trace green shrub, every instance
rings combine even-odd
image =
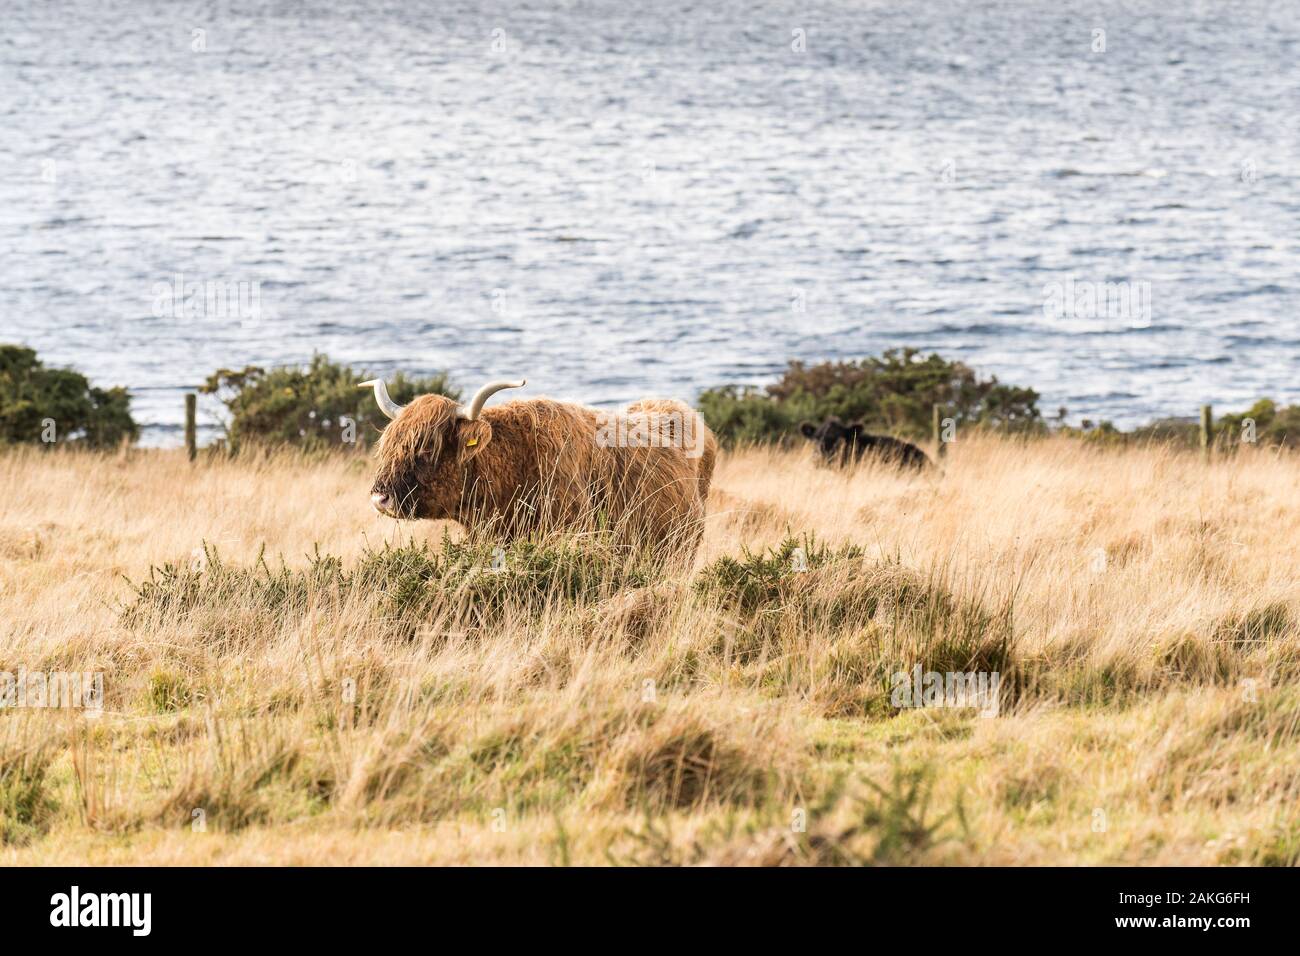
[[[368,377],[342,364],[331,362],[327,356],[316,354],[307,367],[281,367],[268,370],[251,365],[238,372],[223,368],[212,374],[198,391],[217,396],[228,410],[227,435],[231,449],[247,444],[294,445],[312,449],[364,446],[388,421],[376,404],[373,392],[356,386]],[[391,397],[401,405],[424,393],[436,393],[458,400],[459,392],[449,386],[445,373],[426,378],[408,378],[400,372],[386,381]]]
[[[892,560],[870,560],[861,548],[852,544],[833,549],[808,536],[790,537],[764,553],[744,549],[740,558],[724,555],[702,569],[693,584],[696,595],[729,612],[739,627],[731,636],[730,653],[743,662],[794,651],[790,636],[818,632],[839,634],[841,643],[827,663],[823,684],[840,683],[861,694],[856,700],[868,702],[858,712],[872,707],[886,713],[890,675],[919,663],[934,671],[1008,671],[1012,662],[1012,624],[1009,604],[989,611],[980,599],[956,597],[937,577],[923,577]],[[856,648],[843,640],[853,634],[864,639]]]
[[[728,445],[773,442],[788,443],[797,433],[797,427],[802,417],[814,417],[810,403],[805,413],[796,403],[778,402],[761,390],[751,387],[730,385],[706,390],[699,395],[697,405],[699,411],[721,442]]]
[[[184,617],[201,608],[248,608],[273,614],[302,613],[308,606],[313,595],[336,596],[339,586],[346,584],[348,579],[338,558],[315,551],[304,570],[295,570],[282,563],[274,570],[262,554],[252,567],[225,564],[215,549],[205,544],[202,558],[186,562],[170,562],[150,568],[148,578],[132,586],[134,597],[123,611],[122,622],[129,627],[143,626],[154,618]]]
[[[694,584],[697,593],[716,598],[722,606],[753,613],[766,608],[778,608],[789,605],[796,584],[802,580],[796,575],[851,562],[860,563],[865,560],[864,552],[857,546],[847,545],[835,550],[816,542],[810,534],[799,538],[788,534],[781,544],[764,552],[755,552],[743,547],[740,559],[724,554],[702,569]]]
[[[946,360],[935,353],[923,358],[917,349],[887,350],[881,356],[846,362],[826,362],[809,366],[793,360],[780,380],[764,389],[727,387],[707,390],[699,396],[700,411],[723,443],[789,440],[803,419],[818,421],[833,414],[847,422],[860,420],[870,429],[919,440],[930,435],[933,405],[940,404],[958,426],[975,426],[1013,432],[1033,432],[1046,430],[1037,407],[1038,394],[1031,389],[1005,385],[994,378],[982,379],[963,362]]]
[[[45,368],[34,350],[16,345],[0,345],[0,443],[35,443],[50,440],[95,448],[114,447],[124,439],[135,440],[139,429],[129,413],[129,396],[124,388],[101,389],[91,386],[85,376],[73,370]]]
[[[443,616],[476,625],[496,619],[510,607],[538,614],[550,605],[601,601],[622,590],[644,587],[653,581],[653,568],[637,555],[591,536],[578,540],[555,539],[543,541],[518,540],[502,548],[486,540],[453,541],[445,532],[438,553],[425,544],[366,551],[357,565],[352,582],[368,592],[383,595],[383,617],[396,621],[425,620]]]
[[[1219,443],[1233,445],[1242,441],[1244,424],[1247,419],[1254,421],[1256,444],[1272,446],[1300,447],[1300,405],[1293,405],[1280,408],[1271,399],[1261,399],[1244,413],[1223,415],[1216,429]]]
[[[122,610],[122,622],[130,628],[146,627],[157,620],[203,613],[215,614],[268,613],[280,619],[301,614],[314,605],[337,603],[353,592],[374,597],[376,620],[389,626],[390,634],[409,636],[424,622],[447,619],[475,626],[495,619],[511,608],[539,615],[548,605],[599,601],[623,590],[648,586],[654,579],[654,568],[639,555],[591,536],[580,540],[515,541],[504,548],[483,540],[453,541],[446,532],[437,551],[425,543],[366,549],[353,567],[345,567],[339,558],[315,551],[304,568],[272,567],[263,554],[253,566],[227,565],[213,549],[206,547],[202,561],[169,563],[150,569],[148,578],[132,586],[135,595]]]

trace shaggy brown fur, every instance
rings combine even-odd
[[[372,492],[391,496],[401,518],[455,519],[468,529],[485,526],[505,540],[541,531],[611,529],[626,543],[693,553],[701,535],[705,504],[716,455],[716,439],[693,410],[680,401],[644,400],[628,407],[625,413],[610,413],[542,398],[487,407],[475,423],[457,419],[457,403],[441,396],[425,395],[413,400],[385,430],[375,450],[379,466]],[[654,424],[647,442],[645,426],[647,419]]]

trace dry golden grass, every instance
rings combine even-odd
[[[1164,448],[1107,452],[1060,440],[1021,444],[985,439],[960,443],[938,476],[823,471],[804,456],[754,449],[720,459],[704,544],[692,567],[651,573],[586,541],[553,544],[490,582],[469,572],[399,592],[374,576],[413,551],[366,552],[421,541],[442,548],[442,526],[393,523],[370,512],[366,460],[280,457],[189,463],[176,451],[101,457],[26,450],[0,453],[0,671],[103,671],[105,715],[33,707],[0,711],[0,862],[15,864],[800,863],[1296,863],[1300,841],[1300,459],[1250,449],[1211,466]],[[948,707],[895,711],[882,682],[917,661],[939,670],[1000,670],[1005,698],[996,718]],[[780,546],[788,534],[815,534],[809,571],[771,567],[751,602],[722,558]],[[565,546],[593,555],[576,592],[562,584]],[[134,588],[169,561],[177,573],[141,601]],[[305,574],[317,551],[340,558],[338,573]]]

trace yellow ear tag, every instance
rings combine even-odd
[[[466,447],[472,447],[478,444],[478,438],[470,438],[466,443]]]

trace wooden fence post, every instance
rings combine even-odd
[[[185,442],[189,460],[194,461],[197,455],[196,432],[196,395],[188,392],[185,396]]]
[[[1200,416],[1200,442],[1203,459],[1208,462],[1211,456],[1213,441],[1213,430],[1212,405],[1206,404],[1201,407]]]
[[[943,457],[946,453],[945,443],[942,440],[942,408],[940,404],[936,403],[932,405],[932,436],[935,446],[935,451],[936,457]]]

